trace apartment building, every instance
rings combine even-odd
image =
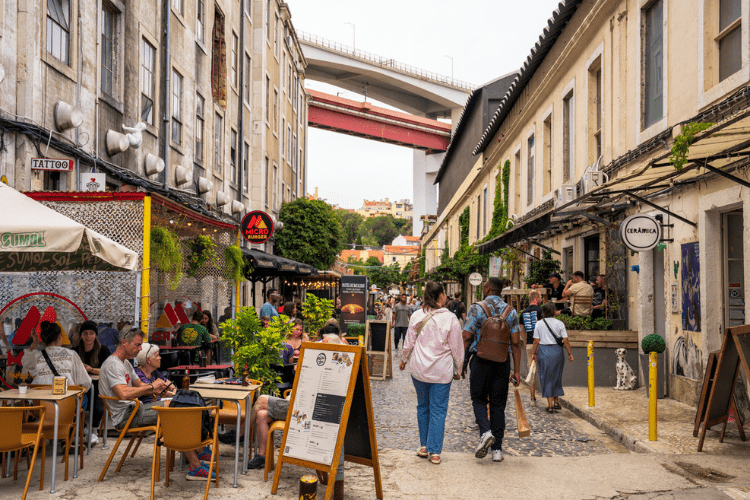
[[[404,199],[392,202],[386,197],[384,200],[364,200],[362,208],[356,210],[356,212],[365,217],[375,217],[385,215],[390,215],[396,218],[412,219],[413,215],[413,206],[408,199]]]
[[[588,276],[605,273],[610,289],[618,289],[611,314],[642,337],[653,332],[661,335],[667,343],[665,392],[671,397],[692,404],[697,402],[709,353],[720,348],[725,328],[745,324],[748,311],[743,292],[750,283],[750,271],[744,264],[750,257],[750,248],[739,241],[750,223],[750,195],[746,178],[750,83],[750,3],[746,0],[565,0],[553,14],[547,26],[472,150],[474,161],[455,193],[445,199],[440,189],[441,210],[437,222],[422,238],[423,247],[457,248],[460,215],[469,207],[469,241],[481,252],[506,258],[504,272],[518,287],[530,261],[548,247],[562,264],[565,279],[578,269]],[[654,220],[661,237],[655,246],[632,252],[623,245],[619,229],[627,217],[638,214]],[[679,168],[674,168],[671,150],[695,124],[703,124]],[[491,239],[492,208],[497,195],[508,210],[510,223]],[[438,252],[426,252],[428,270],[439,263]],[[505,195],[504,170],[508,178]]]

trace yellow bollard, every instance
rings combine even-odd
[[[657,352],[650,352],[649,355],[649,441],[657,441]]]
[[[588,363],[588,407],[595,407],[595,395],[594,372],[594,358],[593,341],[589,340],[587,345]]]

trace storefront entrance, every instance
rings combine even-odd
[[[724,255],[723,262],[723,310],[724,328],[736,326],[745,325],[744,273],[743,244],[743,210],[722,213],[722,229],[723,251]]]

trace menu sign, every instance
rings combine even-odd
[[[265,242],[272,236],[274,227],[273,221],[269,215],[262,211],[253,211],[246,214],[241,221],[241,235],[249,242],[255,244],[260,244]]]
[[[341,318],[340,325],[345,333],[349,324],[356,323],[365,323],[366,317],[366,308],[368,292],[367,286],[368,282],[367,276],[355,275],[341,277]]]
[[[295,391],[294,403],[288,428],[284,452],[286,456],[327,465],[331,465],[334,454],[351,377],[354,353],[317,349],[306,349],[301,361],[301,371]]]

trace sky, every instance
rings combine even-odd
[[[295,29],[302,31],[426,70],[452,77],[478,86],[521,67],[558,4],[557,0],[287,0]],[[317,186],[320,198],[344,208],[360,208],[364,199],[413,199],[412,184],[412,149],[372,141],[310,127],[308,141],[308,170],[307,191],[312,194]],[[364,100],[363,96],[307,79],[305,87],[360,101]]]

